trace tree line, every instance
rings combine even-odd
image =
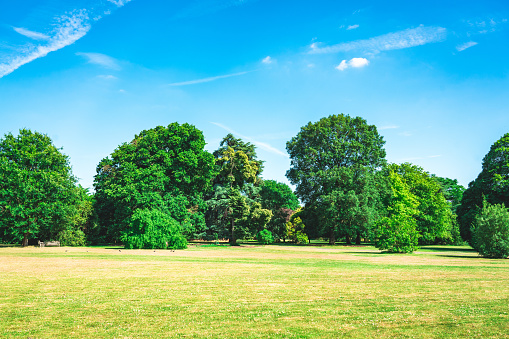
[[[500,238],[495,247],[504,249],[504,240],[509,245],[509,222],[504,221],[509,201],[509,133],[497,141],[483,160],[483,171],[466,189],[453,179],[437,177],[410,163],[390,164],[386,161],[385,142],[374,125],[370,125],[362,118],[340,114],[327,117],[306,125],[286,145],[291,162],[286,176],[296,188],[294,193],[287,184],[261,178],[265,163],[257,157],[255,145],[228,134],[213,153],[206,151],[203,133],[193,125],[176,123],[142,131],[131,140],[120,145],[97,165],[93,193],[80,186],[72,173],[68,157],[55,147],[48,136],[22,128],[17,136],[8,132],[0,142],[0,242],[28,245],[31,239],[57,240],[66,245],[121,243],[127,248],[185,248],[190,239],[218,240],[228,238],[230,245],[236,245],[238,239],[258,239],[261,243],[284,242],[307,243],[309,239],[326,238],[331,245],[344,240],[347,244],[369,242],[383,250],[395,252],[411,252],[425,244],[459,244],[467,241],[484,255],[495,256],[482,249],[484,238]],[[485,229],[501,225],[493,235]]]

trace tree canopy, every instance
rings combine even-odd
[[[96,208],[101,227],[97,236],[103,241],[120,241],[121,235],[129,230],[133,213],[139,209],[158,210],[166,213],[182,225],[182,230],[186,236],[191,238],[204,231],[205,226],[203,212],[205,208],[203,197],[210,188],[214,173],[213,155],[204,150],[205,143],[202,132],[192,125],[173,123],[165,127],[159,126],[149,130],[144,130],[128,143],[124,143],[117,148],[110,157],[104,159],[98,164],[94,183],[96,194]]]
[[[0,241],[7,242],[22,242],[23,246],[27,245],[29,239],[40,237],[44,240],[56,240],[60,233],[72,228],[77,217],[78,210],[77,206],[80,202],[79,188],[76,187],[76,180],[71,171],[68,157],[60,152],[53,144],[50,138],[46,135],[23,128],[16,137],[10,133],[5,135],[0,141]]]
[[[369,216],[375,207],[375,199],[369,196],[372,191],[369,187],[373,182],[370,177],[386,163],[383,137],[379,135],[374,125],[368,125],[366,121],[359,117],[353,118],[347,115],[340,114],[323,118],[315,123],[309,123],[301,129],[299,133],[288,142],[286,147],[291,159],[291,166],[286,174],[292,184],[297,185],[296,194],[305,205],[307,209],[319,210],[322,218],[321,225],[326,225],[324,230],[329,238],[330,243],[334,244],[338,227],[345,230],[355,228],[355,233],[360,235],[365,226],[365,220],[370,220]],[[350,207],[354,207],[354,215],[349,211]],[[345,182],[341,178],[349,178]]]

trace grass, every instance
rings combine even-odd
[[[494,260],[481,258],[467,247],[426,247],[411,255],[384,254],[372,247],[288,246],[248,246],[232,247],[195,244],[188,249],[177,251],[130,250],[100,247],[74,248],[0,248],[0,337],[41,338],[155,338],[159,337],[194,338],[394,338],[448,338],[452,337],[509,338],[509,260]]]

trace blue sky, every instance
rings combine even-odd
[[[391,162],[411,162],[434,174],[457,179],[465,186],[480,173],[482,159],[491,145],[509,130],[509,3],[505,1],[363,1],[349,2],[335,1],[203,0],[181,1],[130,0],[19,0],[1,2],[0,10],[0,135],[26,128],[48,134],[70,159],[74,172],[84,187],[92,187],[96,165],[122,143],[130,141],[139,131],[174,122],[191,123],[204,132],[208,150],[213,151],[228,131],[257,145],[259,158],[266,161],[263,177],[286,182],[285,173],[290,165],[284,146],[307,123],[329,115],[342,113],[362,117],[377,126],[386,141],[387,159]]]

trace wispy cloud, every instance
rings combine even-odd
[[[350,25],[345,29],[350,30],[357,29],[359,26],[359,24],[353,24],[355,25]]]
[[[247,74],[254,71],[243,71],[245,72],[241,72],[224,75],[217,76],[187,81],[182,82],[178,82],[169,84],[171,86],[183,86],[197,84],[204,83],[226,78],[239,76]]]
[[[457,46],[456,49],[460,52],[465,50],[478,44],[477,42],[471,41]]]
[[[269,56],[265,57],[262,61],[262,63],[267,64],[271,64],[273,61],[273,59]]]
[[[352,59],[348,61],[343,59],[339,65],[335,67],[338,70],[343,71],[348,68],[351,67],[355,68],[359,68],[367,66],[369,64],[369,60],[365,58],[352,58]]]
[[[318,43],[312,43],[310,53],[314,54],[333,53],[353,51],[355,50],[367,52],[377,53],[382,51],[402,49],[423,45],[430,43],[439,42],[446,39],[447,29],[440,27],[433,27],[419,26],[419,27],[386,34],[368,39],[342,43],[330,46],[321,47]]]
[[[288,158],[287,154],[275,148],[269,144],[254,139],[243,135],[233,130],[226,126],[219,123],[214,122],[210,122],[213,124],[225,130],[242,138],[260,148],[272,153]]]
[[[98,53],[85,53],[79,52],[75,54],[83,57],[87,59],[88,63],[99,65],[106,68],[114,70],[119,70],[120,68],[116,59],[113,58],[104,54]]]
[[[130,2],[132,0],[106,0],[109,2],[114,4],[118,7],[121,7]]]
[[[85,35],[90,30],[90,26],[88,14],[87,10],[79,10],[62,16],[58,18],[56,26],[53,33],[45,45],[37,45],[29,44],[23,47],[19,54],[11,57],[4,63],[0,64],[0,78],[12,72],[21,66],[41,57],[45,56],[49,53],[60,49],[73,43]]]
[[[20,27],[13,27],[14,30],[18,33],[27,37],[31,39],[38,40],[49,40],[50,38],[48,35],[41,33],[33,31]]]
[[[96,77],[106,80],[114,80],[119,79],[115,76],[111,75],[99,75]]]
[[[105,2],[96,3],[95,7],[90,7],[90,9],[80,9],[68,12],[62,15],[57,15],[51,18],[50,24],[53,30],[45,34],[19,27],[12,27],[16,32],[34,40],[38,40],[38,42],[25,43],[12,48],[9,54],[0,55],[0,78],[11,73],[20,67],[37,59],[48,55],[48,53],[56,51],[72,44],[87,34],[91,27],[91,23],[100,19],[103,15],[107,15],[111,13],[112,4],[118,7],[123,6],[131,0],[109,0]]]

